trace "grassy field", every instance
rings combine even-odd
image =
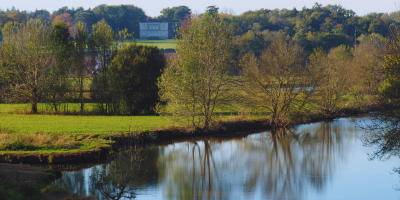
[[[147,45],[156,46],[161,49],[175,49],[176,45],[176,40],[171,39],[169,40],[136,40],[137,44]]]
[[[173,125],[173,122],[164,117],[156,116],[83,116],[61,115],[32,115],[10,114],[4,114],[0,114],[0,125],[3,130],[5,128],[17,133],[32,133],[39,132],[44,133],[67,134],[87,134],[94,133],[98,134],[109,133],[135,131],[146,131],[154,128],[165,127]]]

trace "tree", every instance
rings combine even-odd
[[[243,74],[245,81],[245,100],[249,106],[255,108],[259,111],[269,112],[271,116],[270,123],[273,127],[287,124],[291,113],[294,109],[298,110],[302,109],[309,96],[310,90],[305,66],[304,63],[305,52],[300,46],[288,44],[287,42],[280,40],[274,40],[271,44],[260,56],[259,60],[253,55],[248,55],[244,58],[243,67]]]
[[[109,68],[110,76],[110,88],[113,98],[113,107],[114,113],[135,115],[143,113],[148,114],[153,113],[156,105],[159,101],[158,94],[157,80],[160,76],[162,71],[165,67],[166,63],[164,56],[157,47],[150,47],[141,45],[137,46],[134,43],[119,50],[115,57],[113,59]]]
[[[232,59],[232,39],[234,31],[233,26],[228,24],[209,14],[195,15],[189,22],[187,27],[180,29],[181,35],[181,39],[177,40],[177,47],[176,45],[177,56],[171,60],[161,76],[158,85],[160,88],[160,97],[161,101],[165,101],[167,105],[158,107],[158,113],[171,115],[178,119],[184,119],[190,121],[193,128],[202,128],[208,132],[212,128],[214,116],[213,112],[215,109],[229,103],[230,99],[227,96],[231,88],[230,83],[231,78],[228,74],[230,70]]]
[[[49,19],[50,13],[46,10],[45,9],[39,10],[36,9],[34,12],[29,13],[29,17],[35,19],[39,19],[43,22],[45,22],[49,21]]]
[[[84,74],[87,64],[85,61],[85,57],[86,53],[85,51],[87,43],[88,31],[84,22],[78,22],[76,26],[75,40],[74,51],[74,69],[77,73],[78,82],[79,88],[79,98],[81,106],[80,105],[80,110],[81,114],[83,113],[84,109],[83,94],[84,90],[84,84],[83,86],[84,80]]]
[[[364,125],[362,127],[367,130],[366,134],[362,137],[363,145],[375,147],[375,151],[369,155],[372,160],[376,158],[384,160],[393,156],[397,156],[400,148],[399,144],[400,128],[400,53],[400,33],[398,28],[389,30],[390,34],[386,46],[383,67],[385,78],[379,89],[380,104],[386,106],[378,112],[371,113],[374,124]],[[393,169],[393,171],[400,174],[400,168]]]
[[[50,34],[50,47],[51,53],[54,59],[54,64],[51,68],[47,81],[48,92],[55,111],[57,111],[60,103],[66,103],[66,94],[68,94],[70,90],[70,81],[66,78],[71,68],[71,60],[72,56],[73,44],[70,37],[69,26],[63,22],[59,20],[53,22]]]
[[[212,6],[208,6],[206,12],[207,13],[211,15],[217,15],[218,13],[219,8],[214,5]]]
[[[173,38],[176,36],[177,32],[177,31],[181,25],[181,24],[187,17],[187,16],[191,14],[191,10],[189,7],[185,6],[178,6],[176,7],[169,8],[164,8],[161,12],[160,10],[161,15],[157,17],[160,18],[166,18],[168,22],[168,36],[169,38]]]
[[[100,113],[107,114],[111,113],[111,102],[112,100],[109,87],[109,73],[108,71],[111,61],[118,51],[118,49],[124,46],[126,44],[118,42],[124,40],[129,39],[133,35],[127,33],[127,29],[120,31],[116,35],[108,24],[106,24],[105,20],[102,20],[92,26],[92,32],[89,36],[88,46],[89,52],[91,56],[91,65],[94,69],[94,76],[92,82],[91,88],[92,92],[92,98],[98,102],[98,108]]]
[[[266,47],[265,42],[262,37],[262,36],[258,34],[251,30],[248,31],[248,32],[241,37],[240,43],[242,54],[243,55],[247,53],[253,53],[258,57],[261,53],[264,48]]]
[[[98,107],[100,112],[104,114],[108,113],[111,101],[111,98],[109,94],[108,81],[108,68],[112,59],[113,53],[115,53],[113,44],[114,38],[114,32],[109,25],[106,24],[105,20],[102,20],[92,26],[92,32],[89,36],[89,41],[88,45],[89,51],[91,55],[92,64],[95,68],[95,72],[92,83],[91,88],[93,91],[92,95],[94,99],[98,102]]]
[[[381,36],[377,37],[375,36],[379,34],[371,34],[370,36],[361,38],[359,36],[360,44],[355,47],[354,52],[354,57],[352,62],[352,66],[353,78],[351,79],[352,83],[352,89],[357,88],[360,93],[367,95],[379,95],[379,88],[385,78],[385,75],[383,67],[384,61],[384,55],[386,54],[386,50],[385,46],[386,40]]]
[[[338,104],[344,100],[342,96],[347,92],[350,85],[350,74],[348,73],[350,70],[353,53],[351,48],[347,46],[343,45],[331,50],[326,56],[320,49],[311,56],[311,62],[310,64],[313,72],[314,78],[319,81],[318,86],[316,93],[317,99],[315,99],[315,103],[319,106],[323,113],[327,117],[332,117],[332,114],[336,113]]]
[[[89,11],[81,11],[75,14],[74,19],[75,17],[76,26],[77,28],[78,23],[81,22],[85,23],[87,27],[85,28],[92,27],[93,24],[97,22],[97,18],[93,11],[87,10]]]
[[[42,99],[46,86],[46,76],[48,72],[50,64],[49,51],[49,47],[50,39],[49,35],[50,31],[48,27],[40,21],[34,20],[30,20],[29,22],[16,28],[12,33],[5,37],[0,47],[0,67],[4,69],[10,79],[6,94],[6,100],[13,102],[28,102],[32,105],[31,112],[33,113],[37,113],[37,104],[40,99]]]
[[[139,27],[139,23],[147,18],[144,11],[140,8],[136,6],[132,5],[115,5],[117,6],[110,5],[106,5],[102,4],[102,5],[97,6],[91,11],[96,15],[98,19],[104,19],[110,26],[114,31],[122,30],[126,28],[130,33],[134,33],[135,37],[139,37],[140,30]]]
[[[380,88],[380,96],[382,101],[387,104],[394,108],[392,114],[393,118],[399,118],[400,120],[400,115],[398,115],[398,108],[400,105],[400,63],[400,31],[397,29],[391,31],[391,36],[386,48],[386,54],[384,58],[384,63],[383,67],[385,74],[385,79],[383,83]]]
[[[75,23],[72,16],[68,13],[64,13],[64,14],[59,15],[54,18],[53,21],[53,22],[58,21],[58,20],[64,22],[67,26],[68,24],[69,29],[68,29],[70,33],[70,35],[74,35],[74,27]]]
[[[8,37],[10,33],[11,34],[15,33],[16,29],[18,29],[21,24],[16,21],[9,21],[11,22],[7,22],[2,29],[3,38],[4,37]]]

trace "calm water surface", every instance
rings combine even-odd
[[[145,159],[142,163],[140,172],[141,188],[136,190],[137,199],[149,200],[170,199],[337,199],[400,199],[400,191],[393,189],[399,184],[400,177],[391,171],[396,167],[400,167],[399,158],[393,156],[385,161],[374,160],[370,161],[367,153],[371,153],[375,150],[370,147],[364,147],[360,139],[364,132],[356,127],[351,118],[343,118],[328,122],[322,122],[297,126],[290,130],[273,132],[269,131],[230,137],[207,138],[202,140],[182,142],[169,145],[147,147],[145,155]],[[72,172],[65,172],[62,180],[65,187],[78,194],[101,196],[95,189],[89,178],[92,173],[92,167],[78,171]],[[366,120],[357,117],[355,121]]]

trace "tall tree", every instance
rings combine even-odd
[[[117,54],[118,50],[126,45],[125,40],[132,38],[132,34],[128,34],[128,29],[120,30],[117,35],[108,24],[106,24],[105,20],[102,20],[92,26],[92,32],[89,36],[88,46],[89,52],[91,56],[91,65],[94,69],[94,75],[91,87],[93,99],[97,100],[98,104],[99,111],[104,114],[108,114],[111,113],[111,104],[112,98],[110,93],[109,82],[109,68],[112,58]]]
[[[230,77],[228,74],[230,70],[232,58],[232,39],[234,31],[233,26],[209,14],[204,15],[196,15],[188,22],[188,26],[180,29],[181,37],[177,42],[176,50],[178,55],[172,59],[163,73],[158,84],[160,88],[160,96],[161,100],[166,102],[166,106],[160,106],[158,110],[161,114],[170,114],[177,118],[189,120],[194,128],[202,128],[207,131],[212,129],[214,115],[213,113],[216,108],[224,105],[229,101],[227,97],[230,87]]]
[[[54,58],[54,64],[51,68],[49,75],[47,79],[48,81],[47,85],[51,101],[56,112],[57,111],[61,103],[66,103],[66,96],[70,91],[70,81],[66,78],[71,68],[71,61],[73,46],[71,39],[70,40],[69,26],[60,20],[58,20],[53,22],[50,34],[50,47],[51,53]]]
[[[40,99],[42,99],[46,85],[46,77],[50,64],[49,49],[48,49],[50,41],[49,33],[50,33],[49,27],[37,20],[30,20],[29,22],[13,30],[13,34],[9,34],[2,42],[0,48],[0,67],[6,71],[8,77],[10,77],[10,83],[7,88],[6,99],[13,102],[28,102],[32,105],[31,110],[32,113],[37,113],[37,104]]]
[[[87,45],[88,29],[86,28],[86,24],[83,22],[78,22],[76,26],[74,53],[73,58],[74,56],[74,70],[76,71],[78,80],[79,90],[80,109],[81,115],[84,111],[84,104],[83,100],[84,86],[84,74],[86,67],[87,69],[87,64],[85,61],[85,54],[86,56],[85,50]]]
[[[106,24],[105,20],[102,20],[92,26],[92,32],[89,36],[89,41],[88,45],[89,51],[91,55],[92,65],[95,69],[95,73],[93,78],[91,90],[93,90],[92,94],[94,99],[98,101],[98,107],[100,112],[104,114],[108,114],[111,101],[108,85],[108,68],[112,59],[114,51],[115,50],[113,45],[114,37],[114,32],[109,25]]]

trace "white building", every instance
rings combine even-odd
[[[139,23],[140,27],[140,39],[168,39],[168,22],[164,19],[147,19],[147,21],[144,21]]]

